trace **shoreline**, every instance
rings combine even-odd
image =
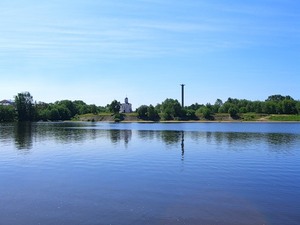
[[[212,120],[166,120],[168,121],[163,120],[155,121],[145,120],[141,120],[137,118],[126,118],[125,116],[125,119],[121,121],[114,121],[114,120],[111,116],[103,117],[102,115],[100,119],[98,115],[94,117],[89,117],[79,118],[79,120],[72,120],[75,122],[97,122],[118,123],[300,123],[300,121],[294,120],[296,121],[290,120],[291,121],[285,120],[270,120],[266,119],[248,120],[242,120],[240,119],[236,120],[232,119]]]

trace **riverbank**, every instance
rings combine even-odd
[[[253,113],[241,114],[237,118],[233,118],[228,114],[223,113],[221,114],[217,114],[213,115],[210,119],[206,119],[202,117],[198,117],[193,120],[174,120],[166,121],[162,120],[156,121],[143,120],[138,118],[137,113],[128,113],[126,114],[122,114],[122,120],[119,122],[300,122],[300,115],[277,115],[257,114]],[[93,114],[89,114],[81,115],[76,118],[77,121],[82,121],[105,122],[115,122],[115,118],[113,114],[104,113],[95,115]]]

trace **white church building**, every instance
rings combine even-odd
[[[132,104],[128,102],[128,98],[126,96],[125,101],[125,103],[122,103],[120,106],[120,113],[131,113],[132,111]]]

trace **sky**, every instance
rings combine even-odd
[[[122,103],[127,96],[135,109],[141,105],[155,105],[168,98],[181,99],[181,84],[185,84],[185,105],[213,103],[218,99],[226,101],[229,97],[233,98],[253,100],[264,100],[272,94],[290,95],[299,101],[300,94],[300,2],[293,0],[184,0],[50,0],[46,1],[36,0],[0,0],[0,99],[13,99],[17,93],[29,91],[35,100],[49,103],[64,99],[75,100],[82,100],[89,104],[104,106],[116,99]]]

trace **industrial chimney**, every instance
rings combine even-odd
[[[184,106],[184,88],[185,84],[181,84],[181,97],[182,105],[182,109]]]

